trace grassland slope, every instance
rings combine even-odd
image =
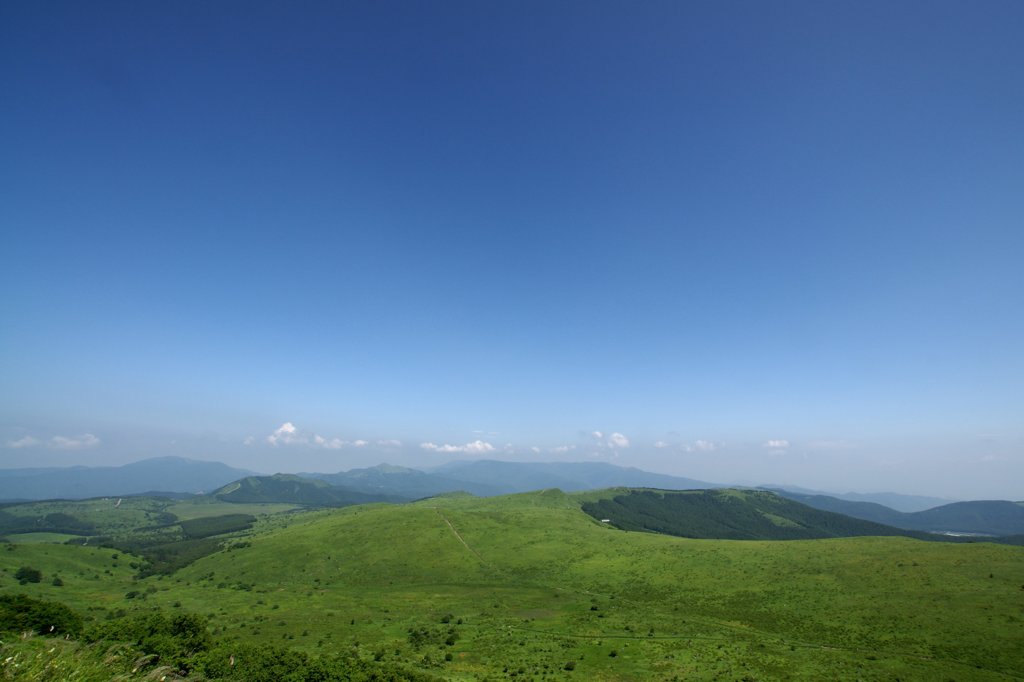
[[[137,580],[124,573],[127,559],[86,547],[26,545],[0,551],[0,569],[9,576],[23,564],[42,569],[44,581],[20,587],[11,577],[0,581],[0,590],[62,600],[97,620],[116,610],[179,609],[204,615],[217,639],[243,647],[286,645],[311,654],[332,655],[344,650],[365,658],[413,662],[420,668],[454,680],[545,679],[643,680],[716,679],[1010,680],[1024,677],[1024,549],[1007,545],[925,543],[905,537],[870,537],[791,541],[700,540],[618,530],[587,515],[579,508],[587,496],[552,490],[484,499],[459,494],[402,505],[381,504],[261,517],[247,535],[171,574]],[[49,585],[50,565],[60,563],[64,587]]]
[[[443,497],[400,506],[357,507],[287,518],[252,539],[248,548],[207,556],[175,574],[195,604],[221,603],[225,627],[268,634],[256,617],[279,623],[269,634],[296,632],[313,617],[322,633],[383,649],[415,647],[410,634],[453,615],[463,620],[447,671],[453,678],[482,679],[512,662],[537,674],[572,657],[579,672],[600,679],[669,679],[673,676],[796,678],[933,679],[953,669],[971,679],[1001,679],[1024,674],[1024,656],[1015,644],[1024,634],[1024,551],[1012,547],[927,543],[903,537],[871,537],[789,542],[697,540],[615,530],[581,512],[579,498],[554,490],[495,498]],[[261,594],[262,605],[253,606],[252,594]],[[252,586],[252,591],[231,589],[234,584]]]

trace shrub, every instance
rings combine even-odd
[[[179,613],[169,616],[159,611],[143,614],[136,614],[109,622],[90,634],[95,639],[117,640],[130,642],[146,654],[155,655],[160,665],[170,665],[180,670],[191,670],[192,660],[196,655],[209,649],[213,643],[204,618],[195,614]]]
[[[82,621],[80,616],[62,603],[34,599],[24,595],[1,595],[0,600],[0,631],[34,631],[46,635],[61,635],[65,634],[76,635],[82,631]]]
[[[40,570],[26,566],[23,566],[17,570],[14,576],[22,585],[29,583],[40,583],[42,578],[42,573]]]

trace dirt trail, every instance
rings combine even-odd
[[[451,531],[463,546],[477,558],[482,564],[489,565],[478,552],[469,546],[457,530],[450,521],[439,509],[435,508],[434,510],[448,526]]]

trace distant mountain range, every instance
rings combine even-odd
[[[155,492],[178,493],[195,493],[208,492],[252,473],[217,462],[191,460],[178,457],[162,457],[149,459],[121,466],[5,469],[0,470],[0,501],[52,499],[83,499],[95,497],[132,495]]]
[[[1024,534],[1024,503],[1005,501],[977,501],[957,502],[911,513],[901,512],[876,503],[845,500],[823,495],[812,495],[777,489],[776,494],[818,509],[843,514],[850,517],[910,530],[949,533],[962,533],[1004,536]]]
[[[377,502],[401,502],[407,499],[397,495],[375,494],[356,491],[332,485],[324,481],[285,474],[278,474],[271,476],[250,476],[228,484],[213,492],[213,496],[223,501],[238,503],[289,503],[309,506],[326,507],[338,507]]]
[[[549,463],[510,462],[490,460],[452,462],[432,470],[433,473],[461,481],[497,488],[502,494],[521,492],[551,488],[558,488],[566,492],[615,487],[646,487],[679,490],[727,487],[719,484],[692,479],[648,472],[639,469],[622,467],[603,462]]]
[[[461,491],[468,492],[478,496],[494,496],[507,492],[504,486],[485,481],[478,482],[389,464],[382,464],[371,468],[355,469],[345,472],[326,474],[313,473],[300,475],[352,490],[370,494],[380,494],[395,495],[411,500],[434,496],[448,492]]]
[[[791,493],[807,495],[821,495],[853,502],[869,502],[879,504],[901,512],[917,512],[952,503],[956,501],[951,499],[889,492],[873,493],[838,493],[815,490],[794,486],[778,484],[764,484],[756,487],[760,489],[775,490],[784,490]]]
[[[370,493],[398,495],[411,499],[418,499],[448,492],[463,491],[479,496],[490,496],[553,488],[558,488],[566,492],[620,486],[683,489],[722,487],[716,484],[615,466],[607,463],[530,463],[478,460],[454,462],[426,471],[384,464],[373,467],[332,474],[299,474],[352,490]]]
[[[311,506],[341,506],[371,502],[401,502],[458,491],[487,496],[557,488],[567,492],[613,488],[650,488],[664,490],[717,489],[727,486],[687,478],[665,475],[599,462],[557,463],[532,463],[485,460],[453,462],[427,471],[385,464],[338,473],[260,476],[219,463],[164,456],[118,467],[85,467],[0,470],[0,500],[69,499],[154,493],[211,493],[223,500],[238,502],[281,502]],[[971,533],[1001,536],[1024,535],[1024,504],[1004,501],[957,502],[911,512],[901,511],[879,503],[775,487],[777,494],[820,510],[906,530],[930,532]],[[878,496],[908,509],[937,499],[883,493]],[[843,497],[872,498],[877,496],[851,494]]]

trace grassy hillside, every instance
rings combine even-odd
[[[29,532],[57,532],[83,536],[112,535],[134,532],[141,528],[166,524],[175,522],[175,517],[166,515],[165,510],[173,501],[146,497],[114,497],[75,501],[67,500],[55,500],[4,505],[0,512],[0,536]]]
[[[364,659],[407,663],[450,679],[593,679],[597,680],[722,679],[1008,680],[1024,676],[1024,549],[983,543],[955,545],[892,536],[773,542],[687,539],[613,529],[580,511],[586,496],[550,491],[484,499],[451,495],[406,505],[375,505],[264,517],[243,537],[169,575],[133,580],[121,558],[109,581],[77,578],[59,589],[46,581],[21,587],[13,578],[0,579],[0,592],[60,598],[98,622],[120,609],[143,612],[154,607],[203,614],[215,636],[228,644],[285,645],[310,654],[353,652]],[[110,569],[111,559],[88,547],[21,545],[0,552],[0,569],[10,575],[29,560],[45,572],[56,559],[95,562],[91,575]]]

